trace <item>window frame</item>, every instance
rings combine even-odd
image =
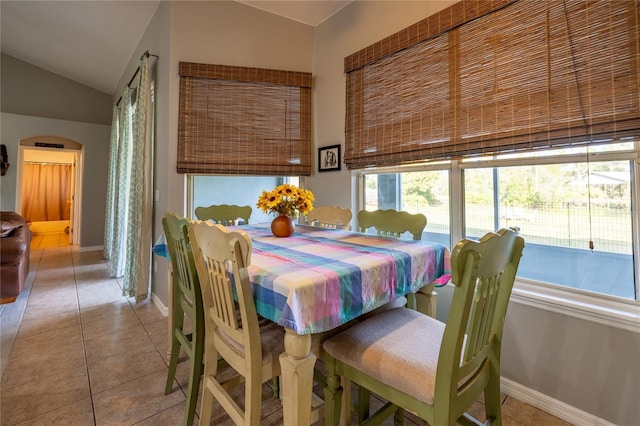
[[[512,294],[512,300],[522,304],[635,332],[640,332],[640,220],[637,208],[640,195],[640,142],[636,142],[633,149],[627,150],[603,152],[590,152],[523,158],[480,159],[476,161],[465,161],[455,160],[423,163],[418,165],[372,168],[352,171],[352,176],[357,182],[357,210],[362,209],[365,204],[364,177],[368,175],[422,171],[449,170],[450,218],[450,247],[464,237],[465,224],[464,197],[464,170],[478,168],[539,165],[579,162],[588,162],[609,161],[632,161],[632,185],[631,210],[634,278],[635,282],[635,300],[628,299],[602,294],[594,294],[584,290],[517,277]]]

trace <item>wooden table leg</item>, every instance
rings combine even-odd
[[[284,426],[299,426],[310,425],[313,378],[313,372],[316,360],[316,356],[311,351],[311,336],[298,334],[289,328],[285,328],[285,336],[284,340],[285,352],[280,355],[281,373],[281,385]]]
[[[436,312],[437,294],[434,290],[434,283],[431,283],[419,289],[415,295],[416,301],[416,307],[417,311],[421,312],[431,317],[436,318]]]

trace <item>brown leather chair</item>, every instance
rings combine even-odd
[[[22,290],[29,272],[30,245],[31,239],[31,232],[28,225],[23,217],[16,213],[6,211],[0,213],[0,304],[9,303],[14,302]]]

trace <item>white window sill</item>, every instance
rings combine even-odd
[[[512,294],[511,300],[518,303],[594,322],[605,325],[619,328],[640,334],[640,303],[635,301],[625,301],[605,296],[598,297],[575,289],[565,288],[527,280],[517,279]]]

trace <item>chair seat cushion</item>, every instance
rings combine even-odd
[[[395,308],[376,315],[346,330],[324,342],[324,350],[334,358],[365,373],[381,382],[430,405],[433,405],[436,369],[441,342],[444,332],[445,324],[419,312],[405,308]]]

